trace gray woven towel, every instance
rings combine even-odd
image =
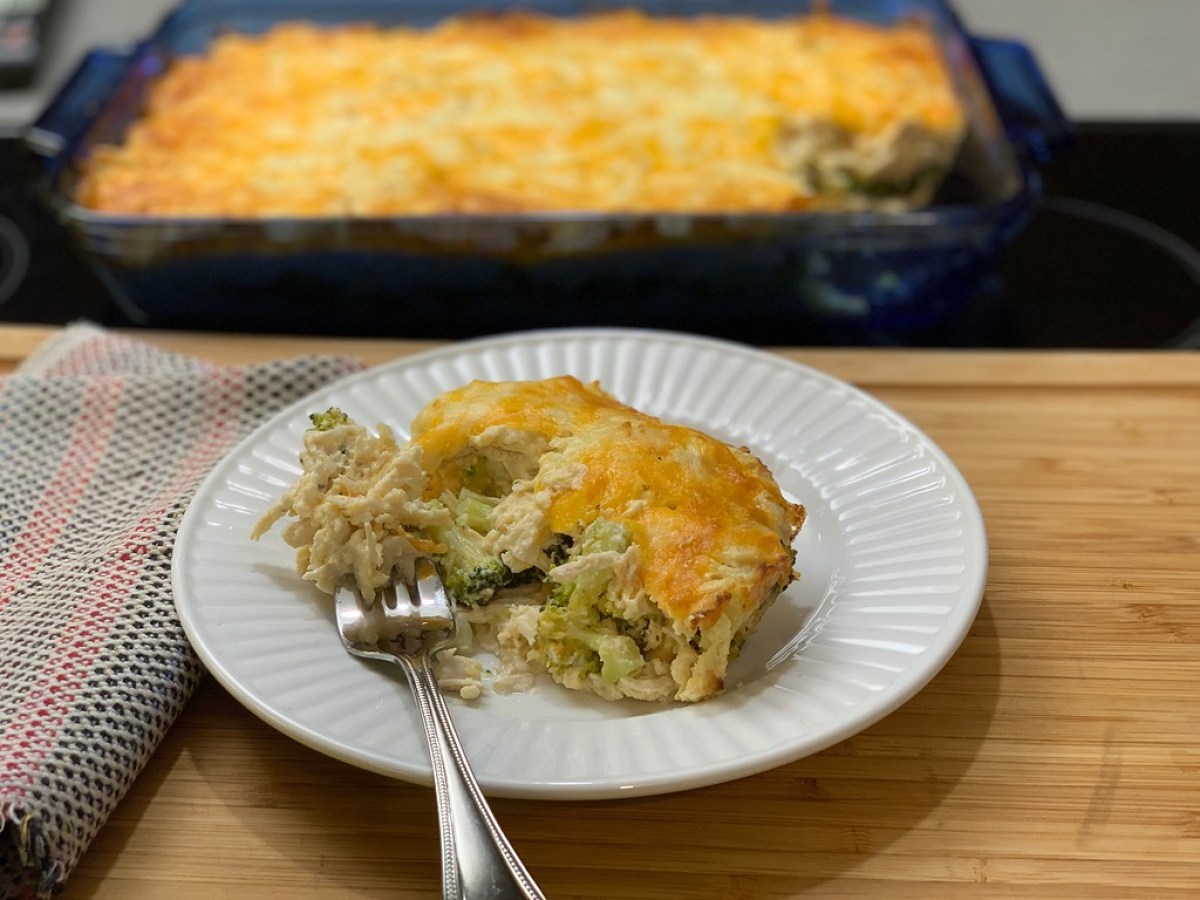
[[[0,897],[47,897],[63,883],[197,686],[203,672],[177,621],[170,586],[171,548],[180,518],[200,480],[221,457],[267,415],[336,378],[363,368],[361,362],[332,358],[307,358],[234,368],[204,363],[82,324],[66,329],[12,375],[0,378]]]

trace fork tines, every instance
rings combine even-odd
[[[414,585],[408,585],[408,594],[409,616],[418,619],[425,630],[441,630],[452,628],[454,624],[454,608],[435,566],[427,559],[420,559],[415,565]],[[400,592],[396,590],[397,600]],[[387,614],[391,618],[390,609]]]
[[[454,607],[433,564],[427,560],[419,560],[416,564],[413,583],[391,581],[381,589],[374,602],[367,603],[351,585],[343,585],[335,594],[338,627],[343,639],[356,650],[380,650],[379,643],[398,643],[434,632],[445,632],[438,638],[445,639],[455,630]]]

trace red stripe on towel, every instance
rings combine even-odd
[[[60,537],[69,526],[78,505],[103,459],[116,422],[116,416],[123,387],[123,378],[109,378],[89,383],[82,398],[80,414],[73,433],[53,474],[12,545],[1,560],[3,567],[0,571],[0,611],[21,585],[52,552]]]
[[[197,441],[171,477],[161,485],[145,514],[119,537],[116,546],[124,549],[95,573],[89,584],[80,586],[79,600],[60,642],[21,707],[11,719],[14,725],[5,736],[4,770],[13,774],[35,771],[50,752],[68,709],[92,672],[96,658],[103,651],[112,628],[145,565],[151,544],[169,510],[230,448],[236,437],[236,428],[212,430]],[[217,422],[240,419],[245,388],[241,371],[216,371],[206,384],[204,420]],[[10,783],[0,798],[20,795],[26,786]]]

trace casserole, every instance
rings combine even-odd
[[[452,17],[430,28],[284,22],[261,35],[223,34],[202,55],[178,59],[150,85],[142,112],[116,145],[95,146],[82,160],[73,200],[92,211],[162,217],[400,215],[550,212],[586,213],[717,214],[860,208],[911,208],[926,202],[953,162],[964,128],[964,114],[932,34],[914,19],[882,27],[821,12],[772,19],[734,14],[654,17],[634,8],[562,17],[514,10]]]
[[[788,502],[766,466],[745,448],[733,447],[692,428],[670,424],[617,401],[595,384],[563,376],[534,381],[470,383],[436,397],[414,417],[411,440],[401,443],[385,424],[374,435],[336,408],[312,414],[300,456],[303,473],[261,520],[251,536],[257,539],[283,516],[290,518],[282,537],[296,549],[299,573],[329,594],[350,577],[368,599],[397,572],[409,579],[417,557],[434,558],[450,593],[461,606],[482,608],[469,621],[487,631],[505,669],[536,663],[562,685],[611,699],[699,701],[721,692],[728,664],[771,604],[795,577],[793,542],[805,519],[805,507]],[[450,676],[456,682],[465,676],[461,661],[452,658]],[[514,589],[520,602],[504,602]]]
[[[74,201],[81,163],[98,146],[118,143],[142,113],[147,90],[177,57],[202,53],[229,30],[259,34],[282,22],[310,21],[323,25],[361,22],[426,28],[478,7],[474,2],[215,2],[183,4],[151,37],[127,53],[93,52],[27,135],[27,144],[47,161],[46,197],[74,239],[136,319],[149,325],[457,337],[515,328],[577,324],[660,325],[748,338],[782,339],[813,320],[895,333],[938,319],[972,291],[996,253],[1026,220],[1039,194],[1033,152],[1059,141],[1068,128],[1027,53],[1017,45],[973,41],[942,2],[842,2],[833,9],[838,16],[885,24],[916,16],[932,34],[964,113],[964,132],[954,164],[930,203],[917,210],[647,211],[514,210],[463,215],[405,214],[161,216],[95,212]],[[638,3],[647,14],[692,15],[723,11],[719,2]],[[760,0],[737,11],[770,19],[805,11],[808,5]],[[545,0],[520,6],[557,17],[580,13],[583,4]]]

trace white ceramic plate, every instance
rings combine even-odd
[[[403,435],[414,414],[434,395],[472,380],[533,379],[567,373],[599,382],[619,398],[645,411],[749,447],[767,463],[788,495],[806,505],[809,516],[796,545],[802,577],[777,600],[732,667],[724,695],[698,705],[610,703],[546,682],[527,695],[488,695],[473,704],[452,700],[452,712],[482,787],[493,796],[595,798],[669,792],[751,775],[820,750],[863,729],[910,699],[947,662],[968,630],[981,600],[987,561],[984,525],[971,490],[946,456],[920,431],[876,400],[832,377],[740,345],[660,332],[579,330],[535,332],[462,343],[378,367],[331,385],[269,420],[231,453],[202,484],[181,525],[174,554],[173,580],[178,610],[192,645],[217,679],[249,709],[289,736],[332,757],[401,779],[429,784],[429,767],[416,712],[400,669],[350,658],[338,642],[330,602],[295,575],[292,551],[273,533],[256,544],[247,537],[254,523],[299,473],[297,455],[309,413],[335,404],[363,423],[389,422]]]

